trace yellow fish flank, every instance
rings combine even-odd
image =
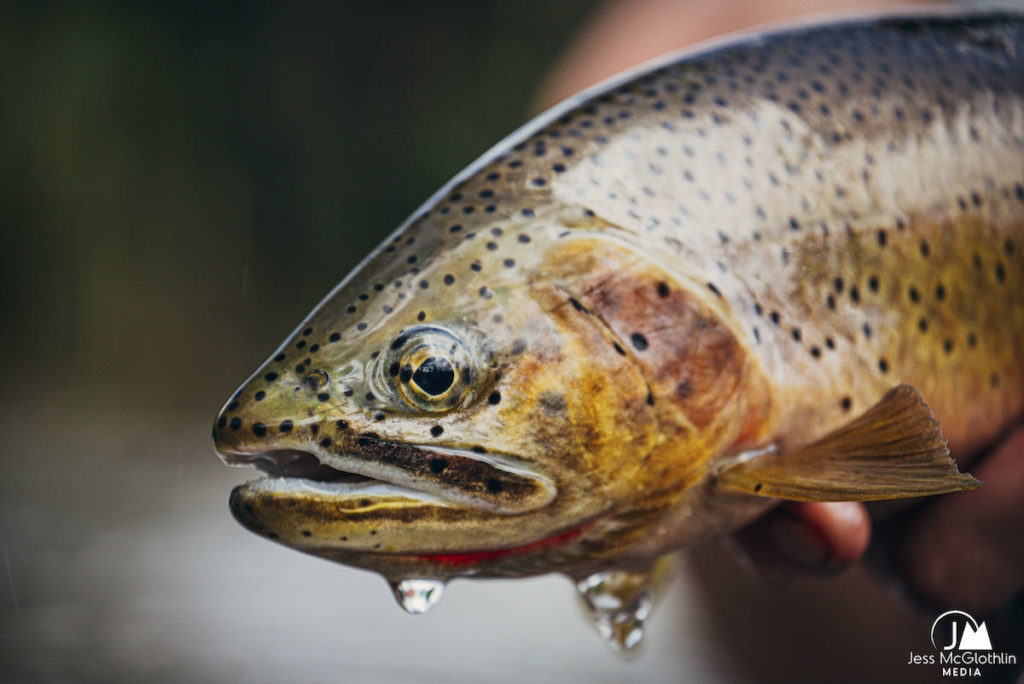
[[[678,58],[583,94],[529,123],[448,184],[342,282],[230,399],[213,425],[217,451],[227,464],[254,466],[270,476],[234,489],[230,510],[247,529],[298,550],[383,574],[406,609],[419,613],[435,603],[447,579],[563,572],[574,579],[603,634],[621,649],[635,646],[649,604],[647,575],[663,554],[744,525],[778,500],[864,500],[947,493],[980,484],[955,468],[945,444],[962,456],[996,437],[1024,411],[1024,19],[1015,14],[878,17],[748,38]]]

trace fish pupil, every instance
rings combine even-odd
[[[412,376],[412,381],[426,393],[432,396],[439,396],[448,390],[454,382],[455,376],[454,368],[446,359],[432,356],[423,361]]]

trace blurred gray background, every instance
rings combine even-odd
[[[227,492],[247,474],[223,467],[212,451],[208,427],[223,400],[357,261],[444,181],[527,118],[538,83],[596,3],[582,0],[363,3],[157,2],[138,3],[6,2],[0,5],[0,224],[2,231],[0,374],[0,682],[678,682],[911,680],[906,652],[926,649],[930,620],[891,597],[860,568],[838,580],[771,587],[743,575],[717,545],[697,552],[653,622],[645,655],[633,664],[612,658],[578,614],[568,581],[552,577],[517,582],[455,583],[436,611],[422,618],[401,614],[380,578],[277,547],[242,530],[227,513]]]

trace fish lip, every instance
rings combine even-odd
[[[383,493],[417,499],[427,503],[501,514],[515,514],[542,507],[554,500],[557,489],[551,479],[520,466],[520,459],[510,455],[466,449],[452,446],[415,444],[363,438],[357,442],[366,452],[355,449],[332,451],[314,444],[275,447],[267,444],[216,449],[225,465],[236,467],[253,466],[270,477],[250,481],[246,486],[253,491],[268,495],[301,496],[313,493],[326,497],[369,496]],[[409,464],[421,466],[433,457],[461,465],[487,484],[470,491],[478,482],[444,483],[436,479],[428,479],[398,465],[381,463],[397,452]],[[504,482],[502,489],[491,491],[490,482]],[[381,459],[368,447],[372,445],[385,455]],[[523,495],[517,498],[515,490],[517,484]]]

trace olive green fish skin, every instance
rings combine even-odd
[[[522,130],[443,190],[340,285],[227,403],[213,428],[217,449],[228,463],[248,464],[261,454],[309,453],[332,467],[408,488],[360,494],[359,484],[330,487],[294,480],[236,488],[231,509],[246,527],[295,548],[393,576],[520,575],[559,570],[576,574],[612,562],[629,563],[737,526],[764,508],[760,500],[712,495],[707,476],[717,461],[743,450],[773,445],[781,451],[810,442],[851,420],[900,382],[919,388],[957,454],[965,454],[1000,433],[1024,408],[1024,70],[1024,18],[1015,14],[883,18],[812,27],[741,41],[689,56],[572,103]]]

